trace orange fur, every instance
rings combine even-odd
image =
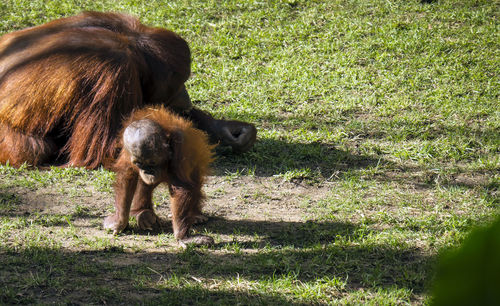
[[[4,135],[4,137],[0,137],[0,161],[8,162],[13,165],[20,165],[27,160],[31,160],[38,164],[40,161],[51,157],[55,149],[55,144],[49,141],[43,140],[17,133],[4,125],[0,125],[0,135]],[[19,150],[19,148],[24,148],[24,150]]]
[[[202,187],[205,178],[209,171],[209,166],[213,159],[213,150],[215,146],[208,143],[208,136],[203,132],[194,128],[190,122],[172,113],[164,107],[148,107],[136,111],[124,122],[124,129],[135,121],[146,119],[152,120],[161,126],[169,143],[169,150],[165,152],[168,161],[161,170],[160,181],[168,184],[170,193],[173,229],[177,240],[187,239],[189,229],[201,212],[201,208],[204,197]],[[137,218],[138,224],[145,227],[151,222],[157,222],[153,211],[152,194],[156,185],[146,185],[138,174],[140,169],[131,162],[131,157],[127,149],[123,149],[113,168],[117,174],[117,179],[115,185],[115,203],[116,213],[105,220],[105,227],[118,231],[124,228],[128,222],[128,218],[130,213]]]
[[[36,166],[46,161],[48,155],[65,156],[70,165],[94,168],[104,162],[116,159],[118,150],[117,141],[123,118],[128,116],[135,109],[150,105],[164,104],[182,87],[190,73],[190,52],[186,42],[172,31],[144,26],[135,18],[120,14],[87,12],[80,15],[54,21],[47,24],[7,34],[0,38],[0,163],[9,162],[17,167],[25,161]],[[40,144],[57,144],[57,146],[41,145],[45,149],[52,149],[51,155],[40,149]],[[10,147],[14,143],[18,146]]]
[[[124,128],[134,121],[145,119],[150,119],[160,124],[165,131],[169,134],[176,132],[181,132],[183,137],[181,153],[182,159],[174,162],[180,162],[180,168],[186,180],[192,181],[191,178],[196,170],[200,178],[204,178],[209,172],[209,165],[214,159],[213,149],[215,148],[215,145],[210,145],[207,134],[200,130],[194,128],[192,123],[179,116],[175,115],[164,107],[147,107],[143,109],[135,111],[124,124]]]

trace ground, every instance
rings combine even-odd
[[[392,1],[388,0],[328,1],[283,0],[256,1],[136,0],[0,0],[0,33],[7,33],[87,10],[124,12],[139,17],[145,24],[172,29],[186,39],[192,51],[192,74],[186,85],[194,105],[219,117],[255,123],[259,138],[253,150],[239,156],[219,147],[213,171],[204,187],[207,197],[204,210],[211,220],[192,229],[215,238],[215,246],[183,249],[175,243],[168,218],[170,197],[164,188],[157,191],[154,202],[158,214],[165,219],[161,231],[139,232],[132,218],[130,228],[116,237],[102,229],[102,219],[113,211],[113,173],[100,169],[91,171],[73,168],[41,170],[0,166],[0,304],[237,304],[241,305],[324,304],[420,305],[430,303],[436,267],[443,253],[458,248],[475,228],[486,226],[499,215],[500,157],[499,9],[496,1],[480,0]]]
[[[395,169],[378,173],[372,170],[363,177],[339,180],[338,176],[346,176],[346,171],[339,171],[328,180],[318,181],[314,178],[288,178],[245,173],[245,168],[235,171],[229,164],[217,163],[204,188],[207,195],[204,211],[210,218],[208,222],[194,226],[193,233],[209,234],[215,238],[215,245],[209,248],[190,248],[183,250],[173,238],[169,219],[168,191],[162,186],[155,193],[156,212],[162,217],[161,228],[152,232],[139,231],[131,218],[131,226],[117,237],[102,229],[103,217],[113,212],[112,174],[104,170],[95,171],[67,168],[48,171],[2,168],[3,185],[0,195],[3,219],[2,262],[7,263],[0,276],[7,289],[2,297],[5,301],[34,302],[119,303],[163,300],[175,303],[225,303],[236,300],[242,303],[295,303],[340,301],[344,303],[376,300],[420,304],[425,298],[435,257],[435,246],[454,238],[448,237],[458,231],[444,228],[465,226],[458,216],[474,212],[476,207],[458,204],[445,193],[436,192],[436,179],[443,185],[455,185],[468,198],[488,182],[490,174],[472,176],[462,173],[442,179],[416,169],[414,173]]]

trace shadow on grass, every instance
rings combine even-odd
[[[238,245],[244,248],[250,248],[259,249],[266,246],[279,247],[286,247],[307,248],[322,244],[333,242],[337,236],[350,239],[359,235],[356,228],[353,224],[349,224],[336,222],[314,222],[310,221],[306,222],[263,221],[247,220],[231,220],[215,217],[210,217],[210,220],[205,224],[196,225],[195,227],[199,229],[205,229],[216,234],[227,235],[236,235],[257,236],[262,238],[258,241],[244,243],[238,242]]]
[[[372,165],[380,164],[381,160],[371,158],[366,156],[358,155],[342,150],[337,149],[332,145],[328,145],[320,143],[291,143],[283,141],[268,139],[259,140],[249,152],[242,154],[233,154],[229,148],[217,148],[217,158],[214,165],[215,175],[224,175],[229,171],[254,171],[254,175],[266,177],[291,171],[300,171],[305,169],[309,169],[327,178],[336,172],[362,168]]]
[[[289,304],[286,298],[279,295],[249,292],[221,288],[209,289],[189,276],[203,277],[203,273],[193,268],[185,273],[185,268],[179,258],[187,255],[153,253],[132,255],[114,250],[75,252],[64,251],[47,248],[31,248],[18,252],[13,252],[0,247],[0,259],[7,268],[0,270],[0,301],[1,305],[22,304],[59,304],[82,305],[86,304],[167,305],[227,304],[237,302],[248,305],[256,303],[260,304],[279,305]],[[137,258],[143,263],[129,263],[132,256]]]
[[[277,221],[237,220],[230,220],[218,217],[210,217],[209,221],[203,224],[197,224],[192,226],[200,232],[206,230],[215,235],[228,235],[252,237],[247,242],[233,241],[242,249],[261,249],[267,247],[278,248],[286,248],[290,247],[299,248],[308,248],[330,243],[334,242],[336,238],[340,237],[343,239],[356,239],[361,235],[365,235],[372,232],[364,229],[360,232],[353,224],[349,224],[337,222],[317,222],[313,221],[301,222]],[[149,236],[150,234],[156,235],[164,233],[172,233],[172,226],[170,221],[160,217],[161,228],[151,231],[145,231],[139,230],[135,227],[129,227],[123,232],[126,234],[133,234]],[[215,248],[223,248],[232,244],[232,242],[216,244]],[[257,237],[259,239],[251,239]]]
[[[213,166],[215,176],[224,176],[232,173],[249,174],[261,177],[270,177],[278,175],[282,175],[291,181],[304,179],[314,181],[320,181],[341,178],[352,170],[378,168],[371,178],[377,181],[386,182],[397,182],[403,185],[410,185],[420,189],[433,188],[438,185],[443,186],[453,186],[471,189],[480,187],[486,190],[495,189],[495,183],[490,182],[490,178],[494,174],[494,170],[475,171],[455,169],[455,173],[451,173],[444,177],[439,173],[423,164],[416,164],[412,162],[404,163],[395,163],[381,157],[373,157],[338,149],[333,145],[318,143],[291,143],[277,140],[265,139],[257,142],[252,150],[243,154],[234,154],[229,148],[218,148],[216,161]]]
[[[399,289],[407,288],[418,294],[423,292],[431,260],[414,249],[400,249],[389,246],[350,246],[329,246],[308,249],[304,248],[268,249],[257,252],[228,252],[216,246],[211,250],[189,248],[179,253],[155,252],[128,253],[119,248],[112,248],[93,251],[78,252],[40,247],[30,247],[22,250],[0,247],[0,259],[4,265],[0,275],[2,280],[0,302],[7,304],[18,303],[70,302],[75,303],[147,304],[162,301],[172,304],[225,303],[256,304],[293,304],[294,293],[328,281],[328,292],[337,292],[339,296],[359,290]]]
[[[0,250],[0,259],[10,267],[0,272],[3,281],[0,287],[0,301],[3,305],[53,303],[75,305],[97,304],[126,305],[224,305],[236,303],[242,305],[300,305],[278,294],[257,292],[249,292],[242,290],[222,288],[209,289],[201,284],[194,281],[188,275],[196,275],[200,277],[199,273],[195,270],[186,275],[179,275],[180,285],[177,281],[176,269],[168,271],[155,266],[155,269],[150,268],[151,263],[146,260],[144,265],[132,265],[114,264],[110,262],[129,259],[124,255],[101,252],[75,253],[62,252],[46,249],[32,249],[24,253],[18,254],[3,254]],[[174,256],[160,258],[170,261],[175,260]],[[29,256],[35,256],[37,260],[25,260]],[[188,279],[180,279],[187,275]],[[81,262],[86,262],[85,268]]]
[[[111,303],[146,304],[160,301],[177,304],[217,303],[222,304],[238,302],[244,304],[291,304],[294,294],[284,293],[288,290],[305,290],[322,282],[333,282],[327,286],[339,286],[328,290],[338,290],[339,296],[359,289],[370,290],[407,288],[416,294],[423,293],[432,259],[417,249],[403,245],[369,244],[362,243],[365,237],[375,233],[352,223],[328,222],[283,222],[213,219],[206,224],[197,227],[207,229],[215,235],[235,235],[235,241],[217,243],[209,249],[197,248],[176,251],[130,252],[121,247],[107,246],[91,251],[73,251],[65,249],[53,249],[31,244],[22,248],[0,245],[0,260],[4,267],[0,273],[0,302],[8,304],[13,303],[69,302],[78,303]],[[231,290],[237,282],[236,277],[245,283],[240,289]],[[285,286],[284,291],[272,289]]]

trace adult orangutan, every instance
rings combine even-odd
[[[18,166],[25,162],[35,166],[55,162],[92,168],[102,165],[110,167],[119,154],[119,133],[123,126],[123,119],[129,117],[134,110],[149,106],[162,105],[193,122],[194,126],[208,133],[212,141],[232,147],[234,151],[243,152],[252,146],[256,138],[256,129],[252,124],[236,121],[215,120],[212,116],[192,106],[184,84],[190,74],[190,51],[186,42],[176,34],[166,29],[149,27],[142,24],[135,18],[126,15],[114,13],[86,12],[79,15],[50,22],[46,24],[4,35],[0,39],[0,162]]]

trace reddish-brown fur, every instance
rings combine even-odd
[[[176,239],[181,240],[187,237],[189,228],[201,213],[201,203],[204,198],[202,187],[205,178],[209,170],[209,166],[213,159],[213,146],[209,145],[207,135],[203,132],[194,128],[190,122],[160,107],[161,108],[146,108],[134,112],[129,119],[125,122],[124,127],[129,126],[132,122],[143,119],[149,119],[160,124],[170,142],[171,152],[164,152],[171,155],[166,168],[162,170],[161,181],[167,182],[171,196],[171,205],[173,228]],[[128,222],[129,213],[139,218],[140,214],[146,212],[148,217],[157,218],[154,214],[151,200],[153,191],[157,184],[153,186],[146,185],[138,174],[139,170],[131,161],[131,156],[124,148],[113,167],[117,174],[117,180],[115,184],[115,203],[116,213],[106,222],[111,223],[115,222],[122,223],[117,228],[122,229]],[[138,218],[138,223],[142,222]]]
[[[70,165],[94,168],[101,164],[109,165],[114,161],[120,148],[117,141],[123,118],[128,117],[133,110],[149,105],[168,105],[168,100],[182,89],[190,73],[190,53],[187,43],[172,31],[144,26],[137,19],[121,14],[89,12],[76,16],[58,20],[39,26],[7,34],[0,38],[0,162],[18,166],[25,162],[32,165],[39,165],[57,157]]]

